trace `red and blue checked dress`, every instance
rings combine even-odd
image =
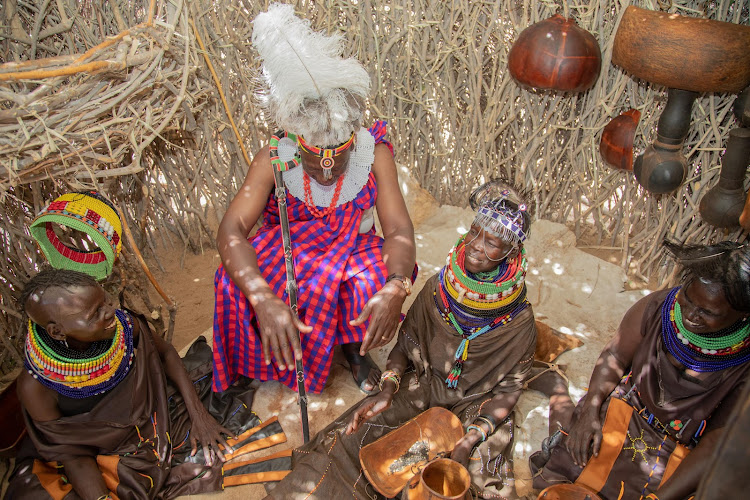
[[[374,175],[370,172],[368,181],[353,200],[339,206],[324,218],[315,218],[307,208],[304,202],[288,193],[287,202],[291,237],[298,288],[298,306],[300,319],[314,328],[312,332],[301,336],[305,374],[305,390],[315,393],[322,393],[330,370],[333,347],[340,344],[362,341],[368,325],[350,326],[349,321],[357,318],[366,303],[384,284],[388,273],[381,254],[383,240],[373,229],[360,235],[359,228],[363,213],[374,206],[377,198],[377,187]],[[235,285],[222,265],[215,274],[215,301],[213,365],[213,391],[224,391],[241,375],[261,380],[278,380],[296,391],[296,378],[293,370],[279,371],[275,358],[270,365],[265,365],[256,316],[244,293]],[[260,271],[274,292],[288,303],[280,221],[276,197],[272,192],[263,213],[262,228],[249,240],[257,252]],[[386,141],[371,129],[377,143]]]

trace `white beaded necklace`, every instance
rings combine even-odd
[[[361,128],[357,133],[356,142],[349,156],[349,162],[342,185],[340,196],[336,206],[340,206],[355,199],[357,195],[367,183],[374,159],[374,152],[375,140],[366,128]],[[281,172],[284,182],[290,194],[299,200],[305,200],[303,175],[304,171],[301,167]],[[328,207],[332,200],[337,185],[323,186],[310,177],[310,188],[314,204],[318,207]],[[278,151],[279,157],[282,162],[290,161],[297,152],[297,143],[288,138],[282,138],[279,142]]]

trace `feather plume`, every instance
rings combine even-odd
[[[347,140],[353,131],[359,128],[363,113],[364,103],[370,91],[370,76],[355,58],[342,59],[343,37],[337,34],[329,36],[312,30],[309,21],[295,17],[292,5],[273,3],[267,11],[258,15],[253,22],[252,43],[263,60],[262,77],[264,90],[257,95],[276,125],[292,133],[303,135],[308,142],[320,146],[336,145]]]

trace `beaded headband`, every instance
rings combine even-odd
[[[47,259],[54,268],[80,271],[90,275],[99,280],[105,279],[111,272],[115,261],[120,253],[122,245],[121,239],[122,227],[120,218],[113,205],[101,195],[93,190],[88,192],[70,193],[60,196],[42,210],[31,224],[30,232]],[[90,236],[98,248],[90,251],[82,250],[68,246],[61,241],[53,229],[53,223],[80,231]]]
[[[478,211],[473,223],[481,227],[491,234],[510,242],[517,247],[527,239],[529,235],[530,212],[521,190],[502,180],[496,179],[483,184],[472,192],[469,202],[472,208]]]
[[[355,141],[355,133],[353,132],[349,139],[341,145],[330,148],[322,148],[308,144],[301,135],[297,136],[299,146],[305,151],[321,158],[320,165],[324,170],[331,170],[335,164],[333,157],[342,153],[351,147]]]
[[[484,202],[480,207],[473,223],[481,227],[491,234],[506,240],[511,240],[515,246],[526,241],[527,235],[523,230],[523,214],[526,210],[525,204],[520,204],[518,210],[513,209],[504,204],[508,197],[509,191],[505,191],[506,196],[502,196],[491,201]]]

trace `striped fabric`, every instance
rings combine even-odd
[[[334,212],[320,219],[313,217],[302,201],[288,194],[288,210],[296,273],[299,287],[298,300],[300,318],[314,328],[311,333],[302,335],[303,356],[306,373],[305,387],[307,391],[321,394],[330,370],[333,347],[338,344],[362,341],[367,324],[352,328],[347,322],[357,317],[365,304],[384,284],[388,272],[381,258],[382,239],[373,229],[363,235],[358,232],[363,212],[374,206],[378,194],[374,175],[370,173],[368,181],[354,200],[337,207]],[[224,391],[241,375],[262,380],[278,380],[296,391],[296,379],[292,371],[279,371],[275,360],[267,367],[264,362],[256,317],[247,299],[221,265],[215,275],[214,361],[213,391]],[[288,303],[281,231],[277,201],[272,192],[263,214],[263,225],[250,241],[257,253],[259,266],[264,277],[276,294]]]

